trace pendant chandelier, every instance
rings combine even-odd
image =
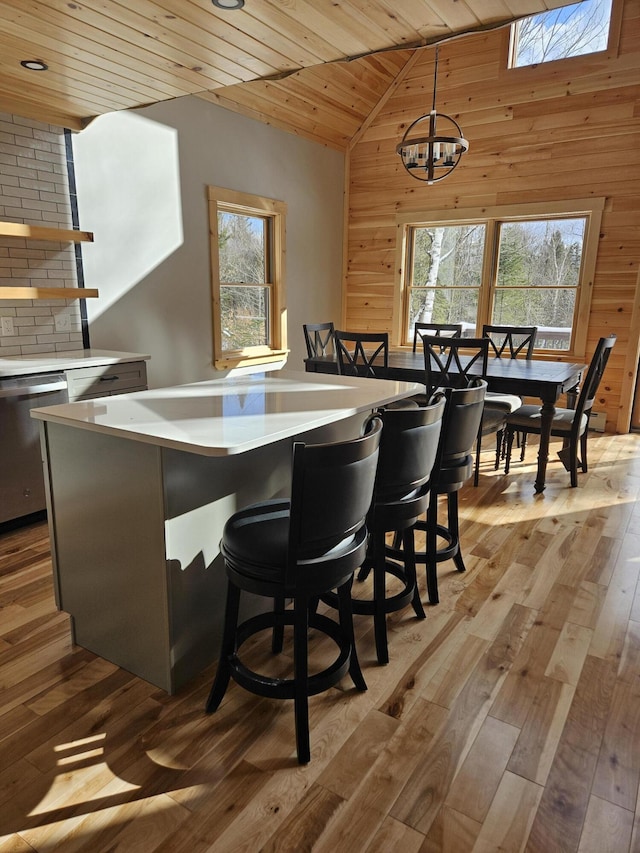
[[[468,142],[463,136],[461,128],[455,120],[449,116],[436,112],[436,91],[438,60],[438,49],[436,45],[435,58],[433,94],[433,104],[430,113],[421,116],[410,124],[396,150],[401,157],[404,167],[411,176],[430,185],[447,177],[456,167],[469,146]]]

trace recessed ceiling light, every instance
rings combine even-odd
[[[48,70],[48,65],[41,60],[32,60],[27,60],[21,61],[20,65],[30,70],[39,71],[43,71]]]
[[[244,4],[244,0],[212,0],[213,5],[219,8],[227,10],[235,10],[243,8]]]

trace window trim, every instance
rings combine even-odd
[[[213,352],[213,364],[216,369],[230,369],[235,367],[270,363],[284,360],[288,354],[286,326],[285,271],[286,203],[265,197],[214,186],[207,186],[210,239]],[[271,219],[272,227],[271,265],[273,276],[269,323],[271,346],[247,347],[239,351],[223,351],[221,344],[221,328],[219,256],[218,249],[218,210]]]
[[[397,215],[396,222],[398,237],[396,249],[396,278],[394,292],[393,319],[392,331],[394,346],[408,346],[403,340],[406,314],[409,274],[409,228],[432,225],[451,225],[485,223],[487,227],[482,279],[478,301],[477,330],[484,323],[490,323],[490,307],[495,284],[486,283],[495,267],[493,234],[498,221],[513,221],[562,216],[586,216],[587,220],[583,245],[583,253],[570,350],[557,351],[541,350],[539,356],[584,358],[587,346],[587,334],[603,210],[606,200],[602,198],[595,198],[494,206],[456,210],[403,213]]]

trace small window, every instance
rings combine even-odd
[[[518,67],[534,65],[560,59],[588,54],[606,50],[608,46],[612,0],[583,0],[581,2],[519,20],[511,28],[511,58],[510,67]]]
[[[247,363],[262,363],[282,359],[286,353],[284,302],[284,222],[286,206],[281,202],[218,188],[209,187],[214,328],[214,358],[216,367],[225,368]]]

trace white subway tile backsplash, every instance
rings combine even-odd
[[[34,211],[44,211],[54,213],[58,212],[55,203],[43,202],[36,198],[32,199],[26,198],[22,200],[22,205],[25,210]]]
[[[64,134],[62,129],[21,117],[0,112],[0,218],[10,221],[51,227],[72,228]],[[83,348],[80,303],[74,300],[4,300],[0,299],[0,314],[14,317],[15,336],[0,337],[0,350],[3,355],[32,354]],[[53,241],[32,241],[21,238],[0,237],[0,298],[3,286],[78,287],[74,245]],[[55,316],[62,310],[71,316],[71,331],[55,332]]]
[[[42,225],[42,211],[27,211],[21,207],[13,208],[5,207],[6,218],[10,221],[24,221],[30,224],[35,224]]]
[[[29,275],[32,280],[35,279],[41,280],[47,278],[47,271],[40,267],[34,268],[32,267],[29,271]],[[19,270],[14,271],[15,276],[16,275],[24,276],[24,270]]]
[[[56,351],[55,347],[51,344],[43,344],[35,343],[31,345],[27,345],[22,347],[22,354],[27,355],[47,353],[54,352]]]

